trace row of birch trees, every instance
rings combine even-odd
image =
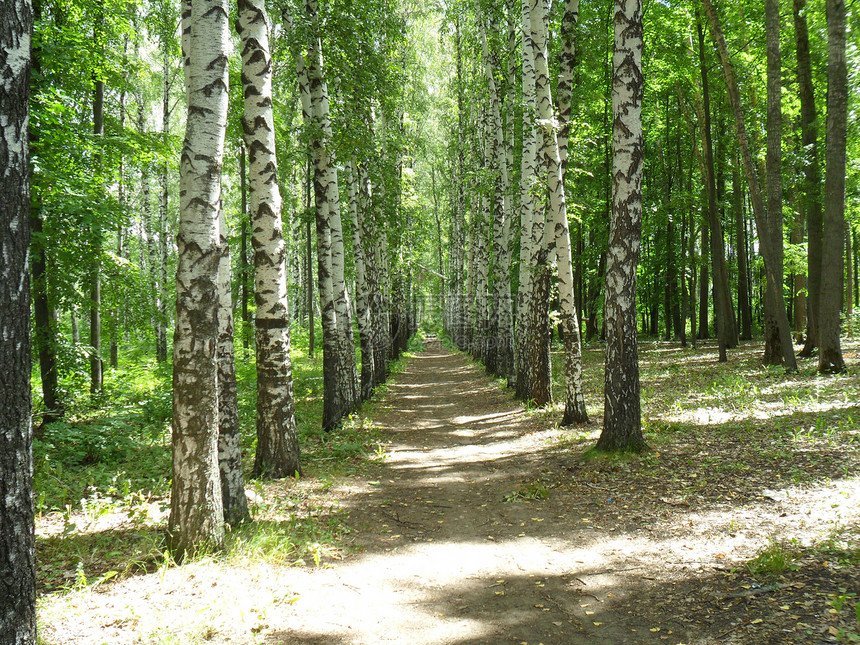
[[[817,351],[819,372],[844,371],[839,335],[846,316],[850,324],[856,280],[853,225],[856,179],[846,167],[846,44],[859,36],[846,30],[847,9],[842,1],[770,3],[740,8],[708,0],[688,5],[654,4],[647,21],[635,2],[588,3],[583,22],[577,0],[558,2],[460,3],[447,11],[454,66],[451,88],[457,109],[446,159],[453,177],[444,325],[457,345],[483,362],[490,373],[506,378],[518,397],[541,407],[553,401],[550,350],[555,328],[564,350],[564,425],[588,421],[582,386],[580,329],[606,340],[604,432],[599,447],[641,447],[638,402],[637,333],[657,333],[661,308],[665,317],[665,340],[690,338],[708,338],[710,314],[722,362],[742,338],[752,339],[754,315],[765,341],[763,361],[797,370],[792,327],[806,357]],[[826,88],[826,141],[817,132],[816,100]],[[642,61],[642,31],[655,34],[651,60]],[[757,54],[766,73],[759,77],[748,61]],[[786,110],[781,102],[787,87],[798,97]],[[793,39],[786,39],[785,14],[793,15]],[[795,117],[800,125],[789,137],[783,125]],[[807,21],[818,29],[812,55]],[[636,298],[637,271],[643,280],[644,297]],[[795,60],[786,62],[780,52],[790,48]],[[746,56],[732,55],[741,42]],[[825,156],[825,178],[818,168]]]
[[[555,300],[563,349],[564,425],[587,423],[588,417],[582,382],[582,355],[567,193],[574,72],[577,58],[578,0],[566,0],[560,12],[558,62],[553,65],[548,44],[550,5],[540,0],[498,6],[476,5],[472,14],[455,9],[453,34],[456,65],[454,89],[458,97],[457,148],[452,158],[457,186],[452,195],[451,250],[445,325],[457,345],[483,362],[490,373],[506,378],[520,398],[542,407],[552,401],[550,303]],[[640,449],[643,445],[639,407],[635,283],[641,225],[642,131],[642,8],[635,2],[616,3],[613,69],[613,171],[611,236],[606,268],[607,357],[604,432],[599,445],[606,449]],[[518,128],[521,138],[519,173],[513,169]],[[516,289],[512,288],[512,270],[517,269]],[[466,181],[471,172],[478,176],[475,182]],[[477,52],[466,43],[481,43]]]

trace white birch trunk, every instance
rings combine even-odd
[[[607,257],[605,291],[606,355],[604,409],[604,426],[596,448],[603,450],[640,450],[645,446],[641,428],[640,395],[636,309],[636,273],[640,248],[642,204],[641,184],[642,180],[643,144],[641,109],[644,85],[642,77],[642,0],[615,0],[615,14],[612,97],[613,101],[613,163],[612,174],[613,190],[612,217]]]
[[[178,252],[176,325],[174,335],[173,471],[168,532],[170,546],[177,560],[203,549],[221,549],[224,541],[224,525],[218,464],[218,385],[216,355],[218,332],[218,270],[221,257],[219,223],[221,192],[221,175],[228,102],[228,47],[229,41],[228,6],[225,0],[186,0],[183,5],[182,25],[188,112],[185,138],[180,163],[180,219],[177,240]]]
[[[331,149],[332,128],[330,119],[327,86],[324,79],[321,43],[318,32],[317,0],[305,0],[305,10],[314,30],[308,50],[308,65],[304,73],[300,58],[300,79],[306,72],[311,116],[314,132],[312,147],[316,208],[320,296],[322,309],[324,365],[324,398],[323,427],[328,430],[334,427],[342,417],[353,411],[359,402],[358,381],[356,369],[349,297],[344,277],[344,252],[340,212],[338,179]]]
[[[565,410],[561,424],[587,423],[588,419],[582,388],[582,365],[580,335],[576,307],[570,237],[564,184],[557,129],[559,125],[554,116],[551,96],[547,55],[546,19],[543,0],[536,0],[531,7],[530,20],[535,57],[535,84],[537,112],[542,133],[542,155],[547,169],[550,206],[547,220],[552,224],[551,243],[554,249],[558,269],[560,310],[565,349]],[[569,95],[566,99],[566,118],[569,119],[570,102]]]
[[[244,109],[243,126],[245,142],[249,153],[248,174],[256,304],[255,333],[257,380],[257,446],[253,474],[274,477],[293,476],[301,472],[299,448],[294,408],[289,310],[285,261],[286,249],[283,230],[282,201],[279,186],[272,95],[272,62],[269,46],[269,27],[264,0],[240,0],[237,29],[242,39]]]
[[[36,578],[33,479],[30,318],[30,155],[28,134],[30,93],[31,39],[34,15],[30,0],[5,0],[0,15],[0,113],[0,259],[0,363],[2,370],[0,395],[0,503],[0,642],[11,645],[36,644]]]
[[[224,522],[233,525],[249,520],[249,516],[244,486],[235,368],[235,358],[233,337],[234,329],[231,282],[231,263],[224,209],[219,209],[220,256],[218,270],[218,291],[219,297],[218,320],[218,337],[216,353],[218,368],[218,398],[219,420],[218,454]]]

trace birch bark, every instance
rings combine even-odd
[[[324,78],[322,53],[316,0],[305,0],[305,11],[313,31],[308,50],[307,73],[307,90],[313,127],[312,152],[315,167],[314,176],[318,246],[319,284],[323,320],[324,394],[323,427],[327,430],[332,429],[341,418],[355,409],[359,401],[358,383],[349,297],[345,282],[343,237],[340,211],[338,177],[331,147],[332,133],[327,85]]]
[[[264,0],[240,0],[237,29],[242,41],[244,116],[242,121],[245,143],[248,150],[248,175],[256,305],[255,334],[257,378],[257,447],[254,466],[254,476],[286,477],[301,473],[300,456],[294,409],[289,311],[285,260],[286,248],[283,231],[282,202],[279,185],[272,97],[272,61],[269,46],[269,23]]]
[[[604,426],[596,447],[600,450],[615,451],[622,450],[639,451],[645,447],[641,426],[640,392],[636,311],[636,275],[641,239],[643,141],[641,111],[644,86],[642,74],[642,57],[643,41],[641,0],[615,0],[612,96],[613,124],[612,217],[607,258],[605,295],[606,353],[604,409]]]
[[[521,187],[520,285],[518,295],[518,312],[517,335],[518,345],[517,396],[542,407],[552,401],[548,308],[550,272],[545,234],[546,222],[542,201],[537,198],[543,194],[539,187],[539,170],[543,165],[538,157],[539,137],[536,114],[535,81],[535,51],[531,27],[531,0],[522,0],[522,32],[524,127],[524,139],[521,163]]]
[[[176,324],[174,335],[173,469],[168,537],[171,549],[178,560],[202,549],[221,549],[224,541],[224,524],[218,464],[218,374],[216,358],[218,335],[218,271],[221,258],[219,220],[221,193],[221,173],[228,104],[228,74],[229,12],[226,0],[184,0],[182,15],[183,44],[188,112],[185,137],[180,163],[180,219],[177,240],[178,250]]]
[[[563,100],[564,120],[561,124],[555,119],[550,87],[547,48],[546,19],[543,0],[535,0],[532,4],[530,14],[530,26],[534,50],[536,105],[542,137],[541,154],[547,171],[550,206],[547,219],[552,225],[550,237],[558,268],[560,313],[565,349],[565,410],[561,425],[586,423],[588,419],[582,387],[582,364],[579,328],[574,291],[573,270],[563,171],[557,127],[569,126],[570,93]],[[565,12],[569,20],[578,12],[568,5]],[[572,71],[562,68],[563,77],[572,77]],[[565,136],[563,146],[566,158],[567,140]],[[564,58],[569,63],[572,58],[571,54]],[[569,79],[561,78],[560,84],[567,80],[569,85]]]
[[[0,363],[3,367],[0,376],[0,491],[0,581],[0,642],[12,645],[30,645],[36,643],[35,551],[31,404],[30,293],[28,258],[30,235],[30,179],[28,130],[33,9],[30,0],[10,0],[0,10],[0,50],[4,54],[0,67],[0,259]]]

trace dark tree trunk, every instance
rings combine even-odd
[[[90,287],[90,344],[91,348],[90,365],[90,389],[93,394],[100,392],[103,386],[103,362],[101,356],[101,252],[102,237],[98,225],[94,223],[90,225],[90,273],[89,277]],[[96,78],[93,103],[93,134],[100,138],[104,136],[104,82]],[[96,154],[96,172],[101,173],[101,153]]]
[[[31,373],[28,256],[30,229],[29,155],[27,125],[28,119],[30,63],[30,40],[33,23],[33,11],[29,0],[9,0],[0,8],[0,51],[19,53],[18,64],[0,62],[0,147],[0,278],[0,363],[3,375],[0,392],[0,540],[0,642],[10,645],[31,645],[36,643],[34,503],[30,377]]]
[[[781,56],[779,32],[780,22],[778,0],[765,0],[766,39],[767,43],[767,146],[766,181],[767,187],[766,234],[770,239],[770,244],[773,250],[774,276],[768,275],[767,280],[776,279],[779,283],[779,290],[783,289],[784,274],[782,269],[784,261],[783,221],[782,154],[781,148],[782,132],[781,87]],[[764,307],[764,335],[765,341],[764,360],[765,364],[778,365],[782,362],[782,351],[777,308],[785,305],[772,298],[767,298]]]
[[[732,184],[734,217],[735,217],[736,250],[738,266],[738,308],[740,316],[740,340],[752,340],[752,319],[749,286],[748,254],[746,238],[746,231],[743,207],[743,199],[739,168],[735,162],[732,169]]]
[[[840,314],[842,294],[844,240],[845,236],[845,184],[847,117],[846,10],[844,0],[827,0],[828,56],[828,69],[826,159],[822,250],[821,289],[818,315],[819,373],[840,373],[846,370],[840,343]]]
[[[249,309],[249,289],[248,289],[250,270],[248,258],[248,219],[247,196],[246,165],[246,158],[245,147],[241,145],[239,153],[239,166],[241,197],[240,226],[240,256],[239,261],[240,287],[239,291],[240,299],[242,327],[242,344],[246,353],[250,346],[250,335],[251,323]]]
[[[699,281],[699,309],[698,332],[697,338],[701,339],[705,339],[709,338],[709,320],[710,282],[709,271],[708,267],[710,254],[709,249],[709,230],[707,221],[702,223],[701,238],[701,247]]]
[[[720,349],[720,361],[725,360],[725,349],[737,346],[737,329],[731,298],[725,254],[725,245],[717,202],[717,184],[714,166],[711,120],[709,83],[705,58],[704,33],[701,22],[697,17],[697,22],[699,62],[703,94],[703,115],[704,119],[702,131],[703,150],[708,210],[707,216],[709,231],[711,264],[713,276],[715,320],[716,333]]]
[[[734,117],[734,126],[749,188],[767,279],[767,297],[772,300],[774,314],[779,331],[783,364],[788,371],[797,370],[796,360],[782,290],[782,275],[783,271],[780,254],[774,247],[773,240],[769,232],[768,217],[761,191],[759,179],[750,148],[739,91],[726,41],[712,0],[702,0],[711,25],[712,34],[717,46],[723,68],[729,99]]]
[[[805,219],[808,245],[807,250],[807,332],[804,346],[799,355],[809,357],[817,346],[817,320],[821,278],[822,238],[821,175],[818,156],[818,132],[807,23],[805,14],[806,0],[793,0],[794,27],[796,47],[798,90],[800,105],[801,144],[803,148],[802,163],[802,189],[800,201],[800,216]]]

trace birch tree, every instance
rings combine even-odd
[[[570,237],[564,183],[557,128],[559,124],[554,114],[550,86],[547,50],[546,19],[543,0],[535,0],[532,4],[530,14],[531,41],[534,48],[536,107],[541,131],[540,148],[548,178],[549,208],[547,217],[552,247],[557,263],[559,282],[560,314],[565,346],[565,410],[561,425],[587,422],[588,418],[582,388],[582,364],[579,328],[575,299]],[[564,120],[569,122],[570,100],[569,95],[565,97],[566,106]],[[572,7],[567,7],[568,20],[577,12]],[[567,143],[566,139],[563,146],[566,152]],[[568,65],[570,60],[569,55],[566,59]]]
[[[4,53],[0,68],[0,177],[0,305],[0,423],[0,530],[0,642],[16,645],[36,644],[35,550],[31,405],[30,304],[28,249],[30,239],[29,213],[30,209],[28,120],[33,12],[30,0],[10,0],[0,8],[0,51]]]
[[[245,141],[248,152],[248,182],[250,189],[250,214],[254,263],[256,316],[255,321],[255,337],[257,380],[257,447],[253,474],[275,477],[293,476],[300,471],[300,456],[294,407],[287,283],[281,197],[279,188],[272,94],[272,62],[269,47],[269,24],[264,0],[240,0],[237,27],[242,43],[244,114],[242,121]]]
[[[307,51],[307,67],[302,56],[297,59],[300,82],[305,85],[303,104],[307,120],[311,127],[311,148],[314,165],[314,187],[316,211],[318,258],[318,286],[320,293],[323,328],[323,372],[324,392],[323,427],[328,430],[332,428],[347,414],[354,410],[359,402],[358,381],[356,368],[349,296],[345,281],[344,267],[345,263],[339,196],[338,176],[332,149],[332,132],[327,85],[323,70],[322,44],[319,33],[317,0],[306,0],[304,4],[306,16],[311,26],[311,34]]]
[[[612,94],[612,111],[613,117],[612,214],[606,270],[605,296],[606,348],[605,371],[604,422],[597,449],[610,451],[621,450],[639,451],[645,446],[641,425],[640,391],[636,310],[636,271],[640,248],[642,205],[643,139],[641,112],[644,84],[642,73],[643,30],[641,0],[615,0]]]
[[[548,309],[550,280],[549,257],[545,234],[546,222],[542,201],[536,197],[542,194],[537,187],[539,168],[543,165],[538,157],[539,133],[536,116],[535,73],[535,50],[531,25],[532,0],[522,0],[523,65],[524,139],[521,163],[521,187],[520,284],[518,298],[517,342],[518,346],[517,396],[542,407],[552,401]]]
[[[187,103],[186,132],[180,162],[180,218],[177,239],[178,250],[176,324],[174,333],[173,458],[170,516],[168,522],[169,544],[177,559],[204,549],[221,549],[224,541],[224,522],[218,464],[218,374],[216,358],[219,301],[218,272],[221,257],[219,219],[221,196],[221,176],[228,101],[228,80],[229,10],[226,0],[184,0],[182,8],[182,37]]]

